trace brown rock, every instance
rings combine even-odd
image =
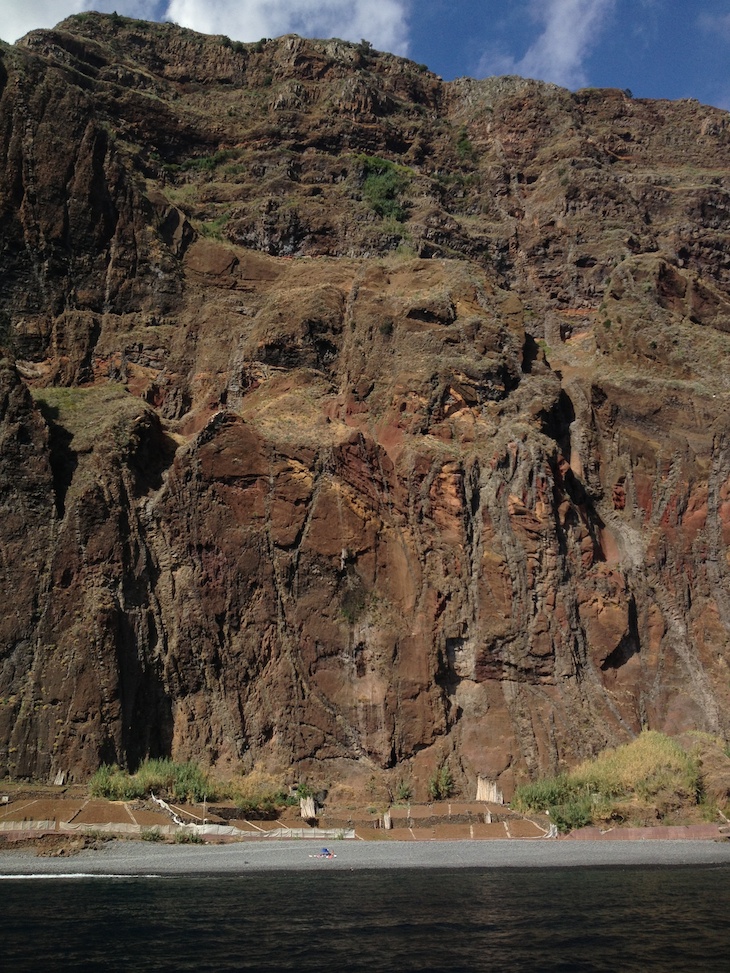
[[[0,147],[5,164],[0,175],[0,339],[12,352],[0,366],[0,576],[6,608],[0,619],[0,774],[85,777],[103,761],[135,766],[145,755],[167,754],[236,770],[267,764],[317,776],[408,766],[425,798],[428,775],[446,759],[465,792],[486,775],[508,792],[525,775],[555,770],[641,729],[729,731],[730,455],[725,367],[730,331],[726,180],[728,130],[723,113],[684,102],[658,105],[613,91],[572,93],[515,77],[445,83],[401,59],[340,42],[285,38],[243,47],[176,28],[89,13],[0,51]],[[390,173],[398,187],[383,201],[367,179],[374,166]],[[465,126],[473,152],[460,159],[453,133]]]

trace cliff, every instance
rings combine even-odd
[[[690,102],[641,101],[617,90],[571,92],[515,77],[443,82],[422,67],[361,45],[287,37],[245,45],[168,26],[84,13],[0,51],[0,440],[0,775],[81,778],[105,761],[133,767],[146,755],[169,754],[236,771],[260,765],[333,779],[392,773],[413,780],[417,793],[444,760],[465,793],[483,776],[509,791],[515,779],[569,765],[641,730],[729,732],[730,536],[730,378],[730,129],[727,113]]]

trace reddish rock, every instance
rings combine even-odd
[[[444,83],[403,60],[340,42],[287,38],[241,47],[179,29],[89,13],[1,51],[0,337],[10,352],[0,366],[0,575],[5,606],[0,622],[0,774],[85,777],[103,761],[134,767],[146,755],[166,754],[238,771],[262,764],[325,778],[398,767],[425,798],[429,775],[445,760],[465,794],[486,776],[509,793],[518,779],[568,765],[642,729],[730,731],[727,670],[730,621],[730,456],[725,363],[730,352],[730,276],[725,255],[727,132],[722,113],[686,102],[658,105],[616,92],[571,92],[516,78]],[[397,218],[383,220],[365,183],[374,158],[401,166]],[[473,151],[461,158],[451,133],[464,127]]]

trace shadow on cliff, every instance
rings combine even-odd
[[[555,442],[559,451],[552,462],[556,487],[568,497],[584,526],[589,532],[593,547],[592,556],[594,561],[605,561],[605,556],[599,533],[604,530],[605,524],[585,483],[576,473],[570,464],[573,449],[571,428],[576,419],[576,414],[573,402],[565,389],[561,389],[558,397],[552,407],[541,414],[542,432]],[[563,530],[559,529],[558,535],[562,553],[567,549]]]
[[[78,454],[70,447],[74,435],[57,421],[59,417],[59,409],[40,400],[37,404],[49,430],[49,458],[52,474],[55,507],[58,517],[63,519],[65,511],[65,500],[78,465]]]
[[[149,650],[157,641],[155,621],[150,612],[145,614],[138,620],[147,631],[137,632],[127,612],[119,616],[117,635],[117,662],[120,682],[122,710],[122,754],[117,755],[114,762],[123,763],[133,772],[146,757],[170,757],[173,737],[173,721],[172,702],[164,687],[162,677]],[[148,651],[140,654],[139,646],[146,643]],[[140,590],[140,601],[144,601],[144,593]]]

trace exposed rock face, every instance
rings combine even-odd
[[[727,114],[692,103],[637,102],[617,91],[570,92],[514,78],[444,83],[411,63],[347,44],[286,38],[244,47],[164,25],[84,14],[0,51],[0,337],[8,352],[0,367],[0,574],[5,605],[0,622],[0,774],[52,776],[61,768],[81,777],[103,761],[134,765],[146,754],[166,754],[244,769],[258,761],[335,775],[390,768],[413,776],[417,791],[444,758],[465,790],[482,775],[508,791],[516,777],[555,768],[650,727],[676,733],[694,727],[728,734],[730,601],[730,445],[728,434],[730,323],[730,211]]]

